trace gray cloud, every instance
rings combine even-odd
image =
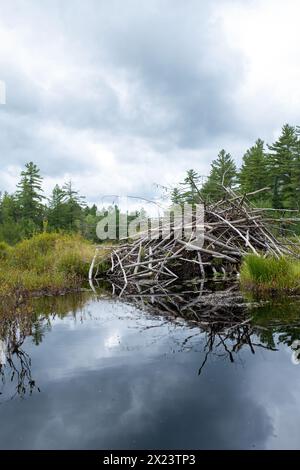
[[[252,113],[245,117],[245,99],[239,95],[247,78],[249,62],[245,51],[232,42],[226,30],[226,10],[242,4],[245,10],[250,2],[255,9],[257,2],[207,1],[158,0],[151,2],[141,2],[134,0],[103,2],[92,0],[86,1],[46,1],[41,4],[33,0],[27,3],[17,0],[9,3],[0,0],[1,15],[0,24],[0,79],[5,80],[7,87],[7,106],[0,106],[0,153],[2,173],[0,183],[4,185],[9,166],[21,167],[28,159],[37,162],[48,180],[48,184],[72,176],[91,201],[108,192],[125,193],[152,191],[149,187],[154,182],[164,183],[177,180],[188,167],[195,167],[202,173],[208,173],[209,163],[221,147],[232,146],[238,157],[259,133]],[[267,120],[260,137],[268,136],[283,123],[276,121],[274,113]],[[270,108],[269,101],[265,108],[265,114]]]

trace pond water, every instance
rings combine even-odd
[[[58,297],[38,299],[24,313],[21,306],[15,315],[1,315],[0,327],[0,449],[265,449],[300,448],[300,368],[297,357],[297,342],[300,338],[300,302],[295,299],[280,304],[257,307],[251,313],[251,321],[224,335],[219,331],[212,336],[209,327],[201,329],[178,318],[174,321],[162,315],[153,316],[147,308],[107,296],[95,296],[91,291]]]

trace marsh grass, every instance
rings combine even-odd
[[[79,288],[84,280],[87,279],[90,263],[94,253],[94,246],[89,242],[77,235],[72,235],[53,233],[44,233],[35,236],[28,240],[24,240],[13,247],[0,243],[0,296],[10,295],[16,292],[39,293],[58,293]]]
[[[2,241],[0,241],[0,261],[3,260],[7,259],[11,250],[11,248],[6,242]]]
[[[289,292],[298,293],[300,292],[300,261],[298,260],[286,257],[277,258],[269,257],[265,258],[251,254],[246,256],[241,267],[240,276],[241,287],[249,290],[253,290],[259,293]]]

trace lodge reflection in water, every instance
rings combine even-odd
[[[132,304],[141,315],[142,325],[138,323],[141,333],[152,328],[155,333],[155,341],[159,340],[158,328],[166,323],[179,326],[180,334],[176,340],[177,352],[190,351],[198,351],[201,355],[197,372],[201,374],[210,356],[224,357],[234,363],[243,348],[248,348],[254,355],[258,347],[276,352],[279,345],[283,344],[291,348],[291,359],[296,365],[299,357],[300,336],[299,307],[295,302],[256,304],[249,305],[232,286],[222,286],[222,292],[210,286],[168,286],[164,285],[156,286],[133,285],[121,301],[127,304]],[[41,391],[34,375],[34,365],[28,352],[28,341],[39,347],[46,335],[51,334],[52,324],[65,318],[82,323],[89,314],[85,307],[90,301],[101,302],[104,290],[98,288],[99,297],[87,292],[55,298],[42,298],[16,305],[11,305],[2,310],[0,317],[0,402]],[[105,286],[105,292],[111,302],[115,301],[122,286]],[[155,324],[148,324],[149,317],[155,319]],[[110,288],[115,297],[109,295]],[[174,343],[169,347],[174,351]],[[120,300],[117,307],[120,309]]]

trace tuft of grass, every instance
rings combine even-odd
[[[279,291],[300,292],[300,261],[298,260],[286,257],[281,257],[278,259],[274,257],[268,257],[264,258],[256,255],[251,254],[246,256],[242,264],[240,274],[240,280],[242,288],[262,293],[273,293]]]
[[[20,242],[12,248],[2,242],[0,244],[0,296],[4,296],[12,294],[16,292],[37,293],[42,292],[53,293],[57,293],[69,290],[79,289],[83,282],[87,277],[90,264],[94,253],[95,247],[88,241],[77,235],[50,233],[42,233],[31,238]]]

